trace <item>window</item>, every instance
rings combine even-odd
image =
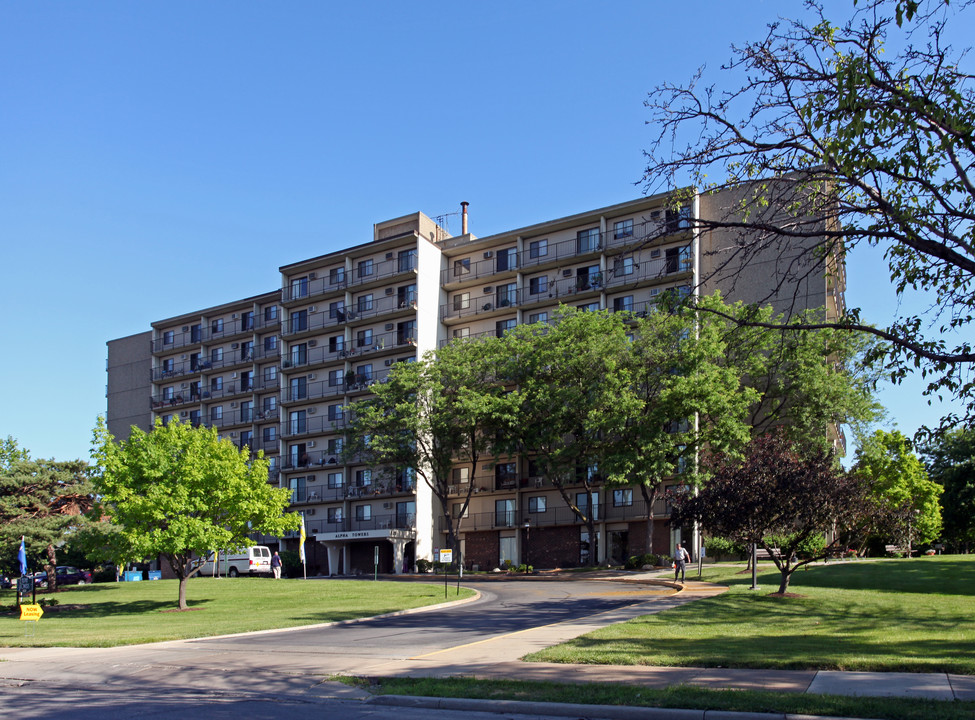
[[[345,339],[344,335],[329,336],[329,352],[332,353],[342,352],[345,348]]]
[[[329,489],[333,489],[342,488],[344,485],[344,474],[341,472],[333,472],[327,474],[327,485]]]
[[[172,418],[172,414],[164,414],[162,417],[162,423],[163,425],[167,425],[171,422]]]
[[[224,329],[224,322],[222,318],[218,318],[211,321],[211,333],[215,335],[215,334],[222,333]]]
[[[496,337],[502,337],[508,331],[514,329],[517,325],[517,319],[508,319],[506,320],[501,320],[496,322]]]
[[[415,306],[417,299],[417,288],[416,284],[412,283],[398,288],[397,289],[397,298],[398,308],[402,309]]]
[[[507,307],[516,304],[517,300],[517,283],[508,283],[506,284],[498,285],[496,291],[496,302],[498,307]]]
[[[508,462],[506,463],[498,463],[495,467],[495,476],[498,489],[507,489],[514,488],[517,482],[518,470],[518,466],[517,462]]]
[[[591,549],[591,544],[588,529],[582,528],[580,532],[580,552],[579,561],[581,566],[586,566],[591,564],[594,559]],[[598,546],[599,533],[597,531],[595,541]]]
[[[222,420],[223,416],[223,410],[222,406],[214,406],[210,408],[210,418],[211,422],[218,422]]]
[[[461,468],[456,468],[452,469],[452,484],[466,484],[469,480],[470,468],[466,467]]]
[[[360,313],[365,311],[369,311],[373,309],[373,293],[358,296],[357,303],[357,309]]]
[[[346,281],[345,267],[338,267],[329,269],[329,281],[331,285],[337,285],[342,284]]]
[[[290,378],[290,387],[289,400],[298,400],[305,399],[307,396],[306,377],[304,376]]]
[[[308,329],[308,311],[304,309],[300,310],[292,311],[290,317],[290,332],[300,332]]]
[[[465,310],[470,308],[470,293],[468,292],[455,294],[453,297],[453,307],[454,311],[458,311]]]
[[[514,499],[495,500],[495,525],[498,527],[514,527],[516,514]]]
[[[291,364],[295,366],[302,365],[307,363],[307,343],[298,343],[296,344],[292,344],[290,350],[290,356]]]
[[[202,328],[201,324],[196,324],[191,327],[191,342],[198,343],[202,341]]]
[[[303,410],[289,412],[289,429],[291,434],[297,434],[307,432],[306,415],[306,411]]]
[[[246,361],[253,359],[253,355],[254,345],[253,341],[245,341],[240,343],[240,359]]]
[[[248,311],[241,314],[241,331],[252,331],[255,327],[255,313],[252,311]]]
[[[274,383],[277,379],[278,368],[274,365],[268,365],[263,368],[263,376],[265,383]]]
[[[546,496],[534,496],[529,498],[529,513],[545,513],[547,508]]]
[[[254,390],[253,375],[251,371],[244,371],[240,373],[240,391],[250,391]]]
[[[331,302],[329,305],[329,318],[334,319],[338,319],[339,322],[344,322],[346,318],[344,301],[339,301]]]
[[[223,377],[221,376],[211,378],[210,382],[210,386],[211,392],[217,392],[222,391],[223,387]]]
[[[369,347],[373,345],[373,329],[365,329],[357,332],[357,336],[356,343],[357,347]]]
[[[667,232],[676,232],[690,227],[690,214],[691,208],[688,206],[684,206],[676,210],[670,209],[666,209],[666,228]]]
[[[417,249],[402,250],[398,254],[398,272],[408,272],[416,267]]]
[[[291,280],[291,289],[290,298],[294,299],[307,297],[308,293],[308,279],[306,275],[305,277],[295,278]]]
[[[598,493],[594,492],[591,495],[591,505],[590,498],[585,492],[576,494],[576,506],[584,513],[591,513],[594,520],[599,520],[599,498]]]
[[[271,335],[264,338],[264,347],[265,351],[269,352],[277,349],[278,345],[278,337],[275,335]]]
[[[250,448],[253,444],[253,434],[251,430],[242,430],[240,434],[238,442],[238,446],[242,449],[246,447]]]
[[[633,490],[628,488],[626,489],[617,489],[613,491],[613,507],[628,507],[633,505]]]
[[[355,515],[357,521],[367,521],[371,520],[372,516],[371,509],[371,505],[357,505],[355,509]]]
[[[415,527],[416,509],[416,505],[415,501],[400,501],[396,503],[396,527],[402,529],[408,529]]]
[[[371,486],[371,470],[366,469],[364,470],[357,470],[356,475],[355,486],[359,488]]]
[[[548,319],[548,312],[540,312],[538,313],[530,314],[529,319],[529,323],[533,324],[541,322],[542,323],[547,323]]]
[[[272,305],[264,308],[264,319],[265,323],[270,323],[276,321],[278,317],[278,309],[276,305]]]
[[[263,410],[266,416],[275,413],[277,409],[277,396],[268,396],[263,398]]]
[[[174,372],[175,362],[173,358],[167,358],[162,361],[162,369],[163,373],[170,373]]]
[[[263,442],[266,445],[278,442],[277,441],[277,426],[269,426],[263,428],[262,432]]]
[[[328,405],[328,421],[340,421],[344,419],[344,405],[340,403],[338,404]]]
[[[327,446],[329,455],[338,456],[342,454],[344,446],[344,442],[343,438],[333,438],[328,440],[328,444]]]
[[[291,498],[291,502],[304,502],[306,498],[306,477],[293,477],[289,479],[289,486],[292,493]]]
[[[598,265],[576,268],[576,290],[590,290],[601,286],[602,276]]]
[[[343,520],[343,508],[339,507],[329,507],[327,510],[327,522],[331,524],[341,523]]]
[[[223,359],[223,348],[214,348],[211,350],[210,357],[211,363],[220,363]]]
[[[397,344],[404,344],[408,343],[415,344],[416,340],[416,321],[413,320],[397,323]]]
[[[163,335],[163,345],[170,345],[174,343],[174,331],[165,331]]]
[[[452,338],[466,338],[470,337],[470,327],[454,328],[452,334]]]
[[[191,401],[200,399],[202,386],[200,381],[196,381],[191,383],[189,387],[190,393],[190,397]]]
[[[455,277],[470,274],[470,258],[464,258],[454,260],[453,273]]]
[[[614,262],[613,273],[617,276],[624,276],[633,274],[636,266],[633,257],[628,256],[626,257],[617,257]]]
[[[465,508],[463,503],[453,503],[451,506],[451,514],[454,519],[457,519],[463,517],[465,518],[469,516],[469,507]]]
[[[577,232],[577,253],[580,254],[595,252],[600,249],[599,234],[598,227]]]
[[[515,248],[509,248],[497,251],[496,265],[498,273],[499,272],[516,269],[517,267],[517,253]]]
[[[191,410],[189,414],[189,421],[194,427],[198,427],[201,423],[201,410]]]
[[[622,297],[614,298],[613,305],[615,312],[632,312],[634,305],[633,296],[631,295]]]
[[[529,247],[529,258],[540,258],[548,255],[547,239],[538,240],[530,242]]]
[[[329,387],[334,387],[341,386],[344,382],[344,375],[345,377],[344,369],[337,369],[335,370],[330,370],[328,376],[328,383]]]
[[[164,388],[163,393],[163,399],[169,401],[174,400],[174,388],[172,386]]]
[[[534,277],[529,280],[529,290],[531,295],[541,294],[547,292],[548,288],[548,275],[542,275],[544,276]]]
[[[364,364],[356,366],[356,382],[360,384],[371,382],[373,379],[373,366],[370,362],[369,364]]]
[[[308,457],[306,451],[306,443],[289,444],[288,450],[290,463],[291,467],[298,467],[307,463]]]
[[[195,353],[190,355],[190,368],[192,372],[194,372],[201,369],[202,361],[202,353]]]
[[[359,278],[365,278],[373,275],[374,269],[374,264],[372,259],[366,259],[359,262],[357,266],[357,274]]]
[[[634,236],[633,235],[633,220],[631,219],[614,222],[614,239],[620,239]]]
[[[592,303],[582,304],[577,306],[580,311],[585,312],[595,312],[599,310],[600,306],[599,302],[590,302]]]

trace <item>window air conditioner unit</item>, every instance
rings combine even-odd
[[[181,383],[181,389],[187,387],[187,383]]]
[[[389,260],[393,258],[393,254],[392,252],[389,252],[385,254],[385,259]]]
[[[233,313],[231,316],[232,319],[237,319],[237,317],[238,317],[236,313]]]
[[[234,408],[237,407],[237,402],[231,402],[230,405],[230,407]]]
[[[308,276],[309,280],[313,280],[317,279],[317,274],[314,272],[310,272]]]
[[[310,441],[307,443],[307,447],[310,448],[314,448],[315,446],[315,441]]]
[[[391,331],[395,328],[393,323],[387,323],[385,326],[385,330],[387,331]]]
[[[184,333],[189,331],[189,327],[187,326],[183,326],[181,331],[184,332]]]
[[[238,373],[234,372],[231,375],[232,380],[237,378],[237,374]]]
[[[307,379],[310,380],[315,380],[317,376],[313,373],[311,373],[307,375]]]
[[[186,360],[187,356],[184,354],[182,355],[181,356],[181,360]]]
[[[187,417],[189,413],[185,410],[180,413],[182,417]]]
[[[385,362],[385,366],[389,367],[390,366],[392,365],[392,360],[390,359],[386,359]]]
[[[232,343],[231,348],[234,349],[238,349],[239,347],[239,343]]]
[[[387,288],[385,289],[385,293],[388,297],[388,295],[392,295],[394,292],[393,288]]]
[[[572,271],[573,270],[569,269],[567,270],[563,270],[563,274],[562,272],[563,277],[571,277],[572,275]]]
[[[493,291],[493,287],[489,286],[488,286],[483,289],[484,294],[491,294]]]
[[[485,252],[484,252],[483,256],[485,259],[489,259],[493,257],[493,251],[487,251]]]
[[[317,408],[313,407],[309,407],[307,411],[309,415],[314,414],[317,412]]]
[[[310,509],[306,511],[307,516],[308,515],[315,515],[315,509]]]
[[[390,502],[384,502],[383,504],[383,508],[386,509],[391,509],[392,507],[392,503]]]
[[[232,431],[230,434],[231,437],[237,437],[237,433],[236,431]]]
[[[313,347],[317,346],[317,340],[313,339],[311,339],[307,342],[309,347]]]

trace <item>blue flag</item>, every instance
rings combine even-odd
[[[27,565],[26,550],[24,540],[22,536],[22,541],[18,553],[18,558],[20,566],[20,575],[24,577],[27,573]]]

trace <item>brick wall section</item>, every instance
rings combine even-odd
[[[482,570],[491,570],[498,566],[500,551],[499,533],[495,531],[465,533],[465,555],[464,562],[466,567],[470,569],[476,564]]]
[[[575,567],[579,566],[580,542],[580,526],[565,526],[563,527],[554,527],[532,528],[527,549],[528,563],[539,569],[562,567]]]
[[[644,554],[651,551],[646,547],[646,521],[629,523],[629,534],[628,538],[629,546],[629,555]],[[653,522],[653,550],[659,555],[668,555],[670,551],[670,528],[663,519],[655,518]]]

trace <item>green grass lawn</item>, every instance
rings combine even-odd
[[[218,635],[239,632],[289,627],[364,617],[444,602],[444,587],[435,583],[382,582],[339,580],[273,580],[260,578],[194,578],[188,583],[187,598],[191,611],[173,612],[177,604],[178,584],[175,580],[100,584],[66,588],[55,594],[61,608],[46,608],[31,637],[25,637],[25,623],[19,620],[19,612],[0,614],[0,646],[58,646],[103,647]],[[9,609],[16,600],[15,591],[1,591],[0,604]],[[458,599],[455,587],[450,587],[448,600]],[[459,598],[469,597],[473,592],[461,587]]]
[[[759,563],[759,591],[751,591],[751,574],[739,574],[741,567],[706,567],[702,580],[731,585],[729,592],[662,613],[607,627],[527,657],[534,661],[599,664],[900,671],[975,674],[975,556],[946,556],[872,562],[840,562],[796,572],[789,591],[803,595],[799,598],[769,597],[778,587],[778,573],[770,563]]]

